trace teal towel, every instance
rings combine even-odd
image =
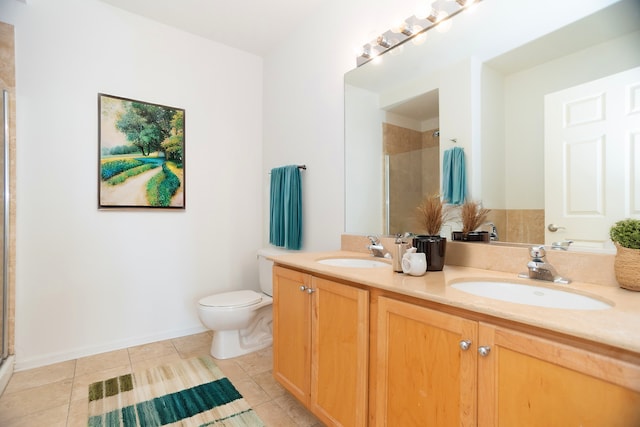
[[[455,147],[444,152],[443,165],[443,187],[442,191],[444,200],[451,204],[458,205],[464,203],[466,196],[466,171],[464,150],[459,147]]]
[[[301,248],[302,226],[301,176],[299,168],[295,165],[292,165],[271,169],[270,195],[270,222],[269,243],[289,249],[299,250]]]

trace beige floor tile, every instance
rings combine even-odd
[[[69,411],[67,421],[67,427],[87,427],[88,415],[88,403],[86,399],[80,400],[72,401],[69,407]]]
[[[271,400],[269,396],[256,382],[251,379],[245,379],[247,380],[232,381],[232,383],[249,404],[252,407]]]
[[[58,382],[67,379],[72,379],[75,372],[75,360],[63,362],[19,372],[13,374],[10,381],[5,389],[5,393],[9,393],[43,385]]]
[[[150,359],[157,359],[161,357],[172,356],[178,356],[178,353],[171,340],[167,340],[134,347],[128,349],[130,359],[132,364]]]
[[[129,354],[127,349],[123,349],[114,351],[77,359],[76,366],[76,375],[82,375],[93,372],[101,371],[126,365],[130,365],[130,361]]]
[[[190,351],[186,351],[178,352],[181,358],[186,359],[194,357],[208,356],[211,357],[210,353],[210,349],[208,345],[206,348],[196,349]]]
[[[0,398],[0,427],[53,426],[82,427],[87,426],[88,406],[88,386],[94,382],[157,366],[187,357],[208,355],[212,336],[210,331],[186,337],[129,348],[17,373],[13,377],[6,391]],[[251,354],[215,362],[265,423],[266,427],[323,427],[318,420],[276,382],[272,375],[272,349],[268,348]]]
[[[288,416],[282,409],[282,408],[273,401],[270,401],[254,407],[256,413],[264,423],[266,427],[298,427],[295,421]]]
[[[31,388],[7,394],[3,394],[0,398],[0,425],[4,426],[12,420],[17,420],[31,414],[35,414],[42,411],[48,410],[69,404],[71,394],[72,380],[68,379],[62,381]]]
[[[176,351],[174,354],[167,355],[155,358],[132,362],[132,372],[138,372],[146,370],[155,367],[183,360]]]
[[[286,394],[274,400],[283,410],[288,416],[296,422],[296,426],[301,427],[311,427],[317,424],[318,422],[317,418],[310,412],[297,400],[289,394]]]
[[[73,385],[71,397],[72,401],[82,400],[86,401],[88,398],[88,388],[90,384],[112,378],[131,373],[131,365],[124,365],[122,366],[105,370],[93,372],[81,375],[76,375],[73,380]]]
[[[259,374],[270,371],[273,365],[272,348],[268,346],[268,348],[237,358],[237,362],[245,371],[249,376],[253,376]]]
[[[275,379],[271,371],[269,371],[254,376],[253,379],[269,396],[271,399],[275,399],[284,395],[288,393]]]
[[[183,358],[193,357],[199,355],[209,354],[211,344],[212,334],[211,330],[204,332],[184,337],[176,338],[171,340],[176,349]]]
[[[68,405],[62,405],[48,409],[10,420],[1,422],[3,427],[32,427],[36,426],[59,427],[63,427],[67,426],[68,410]],[[85,418],[83,426],[87,426],[87,419]]]
[[[234,360],[230,359],[224,360],[214,359],[214,361],[223,373],[226,377],[227,376],[232,383],[236,381],[246,380],[251,378]]]

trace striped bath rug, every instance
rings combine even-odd
[[[94,383],[89,386],[89,412],[88,427],[148,427],[163,426],[198,427],[211,426],[240,427],[244,426],[257,427],[264,425],[242,396],[209,357],[197,357],[131,374],[121,376]]]

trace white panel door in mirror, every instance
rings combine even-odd
[[[640,110],[634,107],[640,81],[640,67],[547,95],[545,103],[545,221],[560,227],[556,232],[546,230],[546,244],[565,239],[573,240],[575,246],[610,249],[611,244],[608,238],[608,231],[612,224],[621,219],[632,217],[640,218],[640,169]]]

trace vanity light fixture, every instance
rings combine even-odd
[[[357,67],[361,66],[382,54],[413,39],[424,38],[426,31],[444,24],[450,25],[449,20],[459,13],[482,0],[448,0],[446,3],[450,4],[455,10],[451,12],[433,7],[428,15],[422,16],[413,15],[408,18],[399,26],[393,29],[388,30],[370,42],[364,45],[356,59]],[[434,5],[442,2],[434,2]]]
[[[387,49],[391,47],[392,45],[387,38],[383,35],[382,35],[377,38],[377,44]]]

